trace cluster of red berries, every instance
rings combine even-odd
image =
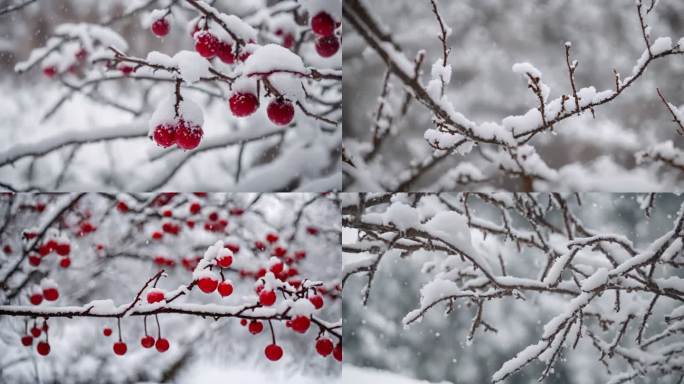
[[[209,232],[222,233],[226,231],[229,224],[229,222],[227,219],[221,218],[218,212],[211,212],[207,218],[208,220],[204,224],[204,229]]]
[[[41,245],[38,249],[38,253],[30,253],[28,256],[28,260],[29,264],[35,267],[39,266],[44,258],[53,253],[57,253],[60,257],[59,265],[63,268],[68,268],[71,263],[69,256],[71,249],[69,242],[63,242],[61,243],[54,239],[50,239]]]
[[[155,340],[155,338],[147,334],[143,337],[142,337],[140,342],[142,347],[148,349],[154,347],[161,353],[165,352],[169,349],[170,345],[169,341],[166,339],[161,337]],[[127,344],[121,340],[113,344],[113,350],[116,355],[121,356],[125,355],[128,349]],[[103,330],[103,335],[109,338],[112,334],[112,329],[106,326]]]
[[[66,72],[76,75],[81,71],[83,63],[85,62],[88,56],[88,51],[82,47],[76,52],[71,60],[71,62],[68,66]],[[59,74],[59,70],[57,65],[45,65],[42,69],[43,74],[47,77],[51,79]]]
[[[79,226],[76,231],[76,235],[80,237],[83,237],[87,235],[96,231],[97,229],[93,224],[86,220],[80,223]]]
[[[29,334],[25,335],[21,337],[21,342],[23,346],[28,347],[32,346],[34,338],[38,338],[44,331],[46,335],[46,340],[38,342],[36,346],[36,350],[40,355],[45,356],[50,353],[50,346],[47,340],[47,334],[49,328],[47,322],[43,322],[42,327],[38,327],[36,323],[31,329]]]
[[[34,286],[29,296],[29,300],[31,304],[36,305],[40,305],[44,300],[49,301],[56,301],[59,297],[59,293],[58,289],[56,285],[50,284],[46,284],[42,287]]]
[[[196,25],[193,31],[192,36],[195,42],[195,51],[208,60],[218,57],[223,62],[227,64],[234,64],[236,60],[244,61],[248,58],[250,54],[248,51],[244,51],[237,57],[232,43],[223,41],[213,34],[208,30],[200,30],[199,25]]]
[[[295,114],[294,104],[289,100],[284,97],[280,96],[272,99],[266,110],[269,120],[274,124],[281,126],[285,126],[291,123]],[[259,106],[259,101],[255,93],[247,91],[238,91],[233,93],[229,100],[230,109],[233,115],[237,117],[246,117],[251,115],[256,112]]]
[[[334,56],[339,50],[340,46],[340,42],[335,33],[336,28],[340,25],[331,15],[325,12],[320,12],[312,17],[310,21],[312,32],[317,36],[315,43],[316,52],[322,57],[326,58]]]
[[[198,147],[204,134],[202,127],[195,123],[180,118],[175,124],[173,123],[161,124],[156,126],[153,132],[152,138],[160,147],[167,148],[176,145],[181,149],[192,150]]]

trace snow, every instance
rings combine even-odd
[[[438,79],[444,81],[444,84],[448,84],[451,82],[452,68],[448,63],[445,67],[443,64],[443,60],[439,59],[434,62],[431,68],[431,75],[434,79]]]
[[[402,232],[410,228],[417,228],[420,224],[420,215],[418,210],[402,202],[394,202],[386,211],[383,218],[383,223],[386,225],[393,225]]]
[[[257,49],[244,63],[243,73],[247,76],[253,76],[257,74],[264,74],[279,71],[285,71],[305,74],[309,73],[300,57],[288,49],[276,44],[269,44]]]
[[[595,273],[588,278],[582,281],[581,287],[582,291],[588,292],[594,290],[607,283],[609,278],[609,270],[605,268],[599,268]]]
[[[208,61],[202,58],[197,52],[191,51],[180,51],[172,58],[176,62],[179,70],[184,81],[191,84],[196,82],[203,78],[208,78],[211,74],[209,70],[210,66]]]
[[[660,37],[654,41],[651,46],[651,51],[653,55],[658,55],[663,53],[672,49],[672,39],[669,37]]]
[[[345,363],[342,372],[342,379],[344,383],[365,384],[390,383],[393,384],[429,384],[429,382],[410,378],[386,371],[370,368],[364,368]],[[447,384],[447,382],[443,382],[443,384]]]
[[[513,358],[505,362],[498,371],[495,372],[492,376],[492,381],[496,382],[500,381],[520,368],[528,362],[536,358],[546,347],[546,341],[540,341],[536,344],[530,345],[520,352]]]

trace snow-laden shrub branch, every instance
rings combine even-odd
[[[9,175],[16,164],[42,164],[41,159],[69,148],[75,153],[62,162],[63,173],[76,172],[71,165],[77,155],[96,143],[108,147],[115,142],[131,142],[145,136],[162,148],[209,152],[222,163],[233,163],[223,180],[234,181],[220,190],[242,189],[238,181],[251,173],[256,177],[262,164],[254,159],[263,158],[268,151],[268,165],[279,165],[285,176],[272,182],[265,181],[255,189],[266,191],[292,189],[306,182],[329,180],[336,167],[340,135],[341,109],[341,60],[339,35],[341,28],[341,1],[302,0],[297,2],[284,1],[243,14],[230,13],[233,7],[196,0],[154,0],[134,3],[119,16],[96,23],[72,23],[59,25],[43,47],[34,49],[26,60],[15,65],[16,73],[27,75],[40,66],[44,75],[62,89],[61,96],[48,107],[42,122],[54,118],[71,99],[85,97],[96,105],[107,106],[131,117],[135,132],[118,136],[101,133],[117,127],[92,127],[78,129],[79,135],[68,140],[56,138],[50,147],[35,141],[15,143],[0,151],[0,168]],[[155,51],[134,55],[127,41],[114,29],[114,24],[139,16],[142,25],[165,44],[178,46],[177,38],[185,38],[193,49],[167,54]],[[182,163],[167,163],[151,148],[140,152],[141,161],[133,168],[153,173],[155,169],[172,167],[177,170],[199,162],[192,156],[178,156]],[[108,169],[119,190],[148,191],[137,189],[147,177],[142,175],[118,181],[116,175],[128,172],[114,164]],[[288,158],[288,151],[301,152],[305,146],[314,161],[299,161]],[[20,190],[43,187],[18,176],[15,189]],[[120,89],[131,85],[138,95],[130,100],[121,100]],[[175,172],[160,185],[147,183],[156,189],[173,183]],[[232,151],[221,153],[219,149],[230,149],[233,143],[241,144]],[[326,186],[326,190],[339,189],[339,184]],[[267,134],[277,127],[278,136]],[[256,137],[242,142],[245,135]],[[48,189],[60,189],[61,185],[55,185]]]
[[[488,314],[488,310],[499,314],[505,302],[557,303],[548,308],[550,319],[537,317],[543,326],[537,342],[525,348],[491,375],[493,382],[502,382],[538,359],[545,365],[540,380],[547,378],[563,355],[570,354],[582,342],[584,350],[592,348],[614,382],[626,382],[620,372],[629,372],[628,377],[680,377],[684,362],[678,356],[682,351],[681,327],[684,323],[684,280],[681,276],[684,229],[684,203],[677,213],[653,209],[658,195],[638,196],[639,207],[652,217],[657,215],[672,226],[644,246],[626,236],[593,229],[583,221],[589,209],[578,195],[546,194],[466,194],[348,195],[343,201],[343,225],[350,235],[343,245],[343,284],[355,275],[363,275],[368,281],[363,293],[364,303],[368,302],[374,281],[385,257],[408,259],[414,256],[426,261],[421,270],[431,280],[421,288],[419,306],[406,314],[403,320],[405,327],[415,326],[432,312],[444,310],[446,314],[474,307],[473,320],[467,335],[468,343],[481,332],[500,333],[505,324]]]
[[[394,97],[391,104],[387,83],[395,79],[405,92],[425,107],[431,115],[434,127],[425,130],[424,138],[435,151],[424,159],[410,159],[397,179],[381,178],[372,183],[362,176],[365,172],[374,173],[384,169],[387,159],[375,155],[382,143],[392,135],[386,134],[378,138],[376,126],[370,130],[374,132],[371,145],[359,140],[347,140],[345,146],[349,166],[345,170],[348,187],[364,190],[408,191],[416,186],[437,165],[457,155],[461,157],[470,156],[464,162],[476,161],[485,173],[480,177],[472,178],[448,177],[442,183],[439,176],[430,189],[451,185],[464,187],[497,186],[502,176],[517,182],[516,188],[525,191],[545,189],[573,189],[563,174],[570,171],[570,164],[561,170],[553,169],[538,152],[543,133],[554,133],[560,129],[560,123],[588,112],[595,116],[597,109],[616,100],[634,86],[656,60],[684,55],[684,37],[677,42],[669,37],[651,38],[651,29],[646,20],[657,10],[657,4],[652,6],[648,3],[636,2],[639,25],[645,44],[643,52],[626,77],[614,69],[614,89],[599,91],[593,86],[580,87],[576,80],[580,61],[572,57],[572,42],[565,42],[564,49],[563,66],[567,68],[570,89],[553,98],[551,87],[544,82],[542,72],[529,62],[515,63],[512,70],[524,80],[538,102],[536,106],[523,114],[507,116],[498,122],[475,122],[457,110],[456,101],[450,99],[448,89],[454,69],[449,60],[451,30],[439,10],[437,2],[431,1],[441,45],[441,54],[432,67],[430,80],[424,85],[413,62],[387,27],[381,24],[373,12],[375,5],[358,0],[351,0],[343,4],[344,17],[363,40],[380,58],[387,68],[387,73],[381,93],[380,104],[385,112],[383,118],[388,126],[382,129],[392,131],[392,122],[400,121],[407,109],[398,107],[400,97]],[[364,168],[364,172],[354,171],[348,168]],[[669,108],[674,115],[676,108]],[[477,153],[471,154],[476,147]]]

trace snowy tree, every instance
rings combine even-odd
[[[350,27],[344,41],[346,95],[345,124],[343,163],[345,189],[363,191],[470,191],[474,190],[543,191],[677,191],[683,186],[681,136],[682,57],[684,45],[681,17],[684,7],[680,1],[621,0],[609,3],[585,0],[512,2],[503,0],[473,1],[376,1],[352,0],[343,3],[343,14]]]
[[[12,22],[2,45],[15,55],[4,55],[5,65],[14,62],[14,73],[3,82],[3,90],[12,95],[6,100],[1,124],[7,139],[0,149],[0,179],[5,190],[62,190],[71,191],[112,189],[139,192],[160,190],[259,191],[327,191],[340,189],[339,150],[341,139],[341,1],[335,0],[266,1],[260,0],[241,1],[161,0],[99,2],[88,0],[14,3],[0,11],[0,17]],[[51,23],[57,18],[61,22],[35,34],[22,22]],[[27,41],[22,37],[42,34],[44,38]],[[22,48],[25,43],[36,47],[24,55]]]
[[[0,378],[10,382],[109,382],[195,382],[209,370],[224,378],[246,379],[235,369],[246,365],[244,373],[258,382],[258,377],[269,377],[275,382],[308,382],[324,377],[339,378],[342,349],[340,290],[340,237],[339,204],[335,195],[307,194],[163,194],[80,194],[50,195],[34,194],[6,194],[0,197],[2,254],[0,258]]]
[[[681,196],[653,194],[646,195],[446,193],[442,194],[375,194],[343,195],[343,273],[347,360],[350,364],[371,366],[431,380],[469,383],[496,382],[530,382],[536,376],[543,382],[591,383],[676,382],[683,376],[682,341],[684,279],[681,256],[684,233],[684,200]]]

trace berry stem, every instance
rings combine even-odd
[[[180,117],[180,104],[183,100],[183,98],[181,94],[181,89],[182,79],[178,78],[176,80],[175,86],[176,104],[174,105],[175,113],[175,117],[178,118]]]
[[[271,319],[268,319],[268,323],[270,328],[272,339],[272,344],[276,344],[276,341],[275,334]]]
[[[147,325],[147,316],[144,316],[144,330],[145,336],[148,336]]]
[[[159,319],[157,314],[155,314],[155,318],[158,330],[158,339],[161,339],[161,329]]]
[[[121,323],[121,318],[119,317],[117,317],[117,326],[118,330],[119,342],[122,342]]]

